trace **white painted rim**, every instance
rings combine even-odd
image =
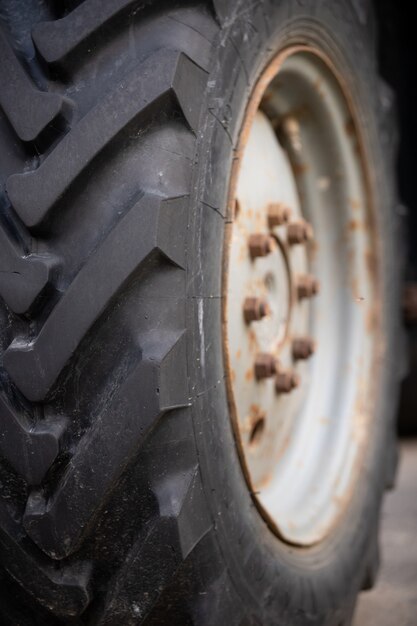
[[[252,118],[239,168],[235,191],[238,208],[229,235],[227,261],[225,269],[225,351],[229,376],[229,398],[242,464],[257,506],[276,534],[286,541],[297,545],[311,545],[325,538],[340,516],[350,497],[372,413],[372,368],[378,336],[376,263],[366,181],[355,125],[344,94],[328,64],[311,51],[299,50],[288,54],[264,93],[259,109]],[[291,220],[305,218],[314,226],[315,239],[307,245],[288,246],[286,224],[270,229],[266,209],[272,202],[291,208]],[[254,375],[254,361],[258,353],[273,354],[282,369],[290,369],[300,375],[300,387],[288,394],[276,393],[274,377],[258,381]],[[301,274],[314,274],[321,283],[320,296],[299,302],[296,293],[297,277]],[[247,296],[267,299],[270,314],[260,321],[244,322],[243,308]],[[273,235],[272,253],[252,260],[248,252],[248,236],[256,233]],[[306,361],[293,361],[292,340],[299,336],[311,336],[317,344],[316,354]]]

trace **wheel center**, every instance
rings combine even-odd
[[[300,279],[308,282],[308,250],[306,244],[311,237],[311,229],[302,218],[297,191],[288,157],[280,145],[275,132],[267,116],[258,110],[254,119],[241,163],[236,192],[236,205],[229,252],[227,324],[229,354],[233,381],[236,414],[242,446],[247,452],[252,484],[256,488],[266,483],[270,472],[270,465],[267,459],[276,458],[292,423],[288,416],[294,414],[302,398],[298,389],[301,369],[296,359],[308,358],[310,352],[305,345],[310,319],[308,299],[299,296]],[[301,351],[294,359],[294,341],[302,342]]]
[[[244,288],[249,295],[244,302],[244,315],[248,324],[253,321],[259,322],[251,325],[252,334],[258,348],[263,352],[278,353],[280,347],[286,336],[290,317],[291,303],[291,285],[290,272],[283,248],[275,237],[270,237],[268,242],[269,252],[266,256],[253,259],[250,269],[244,280]]]

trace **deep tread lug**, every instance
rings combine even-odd
[[[165,337],[161,332],[153,332],[140,340],[138,348],[143,352],[142,358],[120,387],[117,393],[82,441],[72,459],[61,482],[49,501],[45,501],[41,492],[34,492],[29,498],[24,519],[24,524],[28,534],[48,555],[55,559],[65,558],[76,549],[89,521],[114,485],[123,470],[151,429],[165,412],[188,405],[187,391],[184,387],[185,375],[185,336],[181,333],[176,335],[169,332]],[[136,404],[137,389],[141,387],[147,389],[150,401]],[[80,480],[83,486],[84,499],[79,499]],[[112,445],[116,439],[118,443],[117,448]]]
[[[0,32],[0,56],[1,60],[0,69],[0,104],[21,141],[34,141],[41,133],[63,110],[65,103],[65,99],[57,94],[42,92],[35,88],[18,61],[4,34]]]
[[[34,427],[23,418],[0,396],[0,412],[2,427],[0,442],[0,448],[2,453],[16,471],[22,475],[29,485],[39,485],[46,473],[58,454],[60,445],[60,439],[65,429],[66,421],[61,418],[48,423],[39,423]]]
[[[137,5],[137,0],[90,0],[78,6],[65,17],[55,21],[37,23],[32,32],[32,37],[39,52],[48,64],[60,62],[92,34],[96,32],[121,12]]]
[[[142,538],[132,547],[124,565],[111,588],[100,624],[109,624],[116,619],[121,623],[129,623],[135,616],[145,617],[161,595],[161,591],[172,578],[174,573],[189,556],[200,542],[212,529],[212,524],[207,512],[197,466],[168,477],[152,487],[159,502],[159,516],[150,529],[146,538]],[[134,606],[126,601],[129,588],[139,578],[146,581]],[[157,561],[164,564],[156,572],[151,564]],[[192,522],[196,510],[201,511],[198,523]],[[171,550],[164,549],[168,542]]]
[[[149,106],[167,108],[170,95],[174,95],[187,121],[193,129],[196,126],[202,102],[205,72],[180,52],[173,50],[167,50],[154,53],[134,70],[106,97],[87,113],[65,137],[39,168],[29,173],[12,175],[7,182],[6,188],[13,207],[28,227],[39,225],[53,206],[64,194],[77,178],[101,151],[129,124],[141,115],[149,114]],[[183,80],[191,74],[195,77],[194,83]],[[155,76],[154,67],[160,67],[161,71]]]
[[[4,504],[0,504],[0,552],[2,564],[11,576],[31,594],[39,603],[55,613],[59,617],[75,617],[82,613],[90,601],[89,582],[91,571],[90,563],[80,563],[74,566],[57,569],[52,564],[40,564],[39,560],[30,555],[21,544],[22,531],[5,509]]]
[[[157,196],[143,195],[111,232],[96,252],[90,258],[51,313],[36,339],[29,342],[21,338],[14,341],[4,354],[4,365],[15,382],[25,396],[32,401],[42,400],[51,388],[57,377],[85,334],[128,278],[149,256],[153,251],[159,251],[168,259],[180,267],[184,262],[184,223],[187,198],[163,201]],[[116,267],[113,260],[113,250],[124,250],[124,256]],[[60,346],[52,351],[51,346]],[[72,323],[76,318],[77,324]]]
[[[52,255],[43,256],[32,254],[25,256],[21,255],[7,236],[4,230],[0,228],[0,294],[11,310],[18,314],[22,314],[26,312],[40,293],[51,280],[52,273],[58,264],[58,260]]]

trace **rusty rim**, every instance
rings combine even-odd
[[[349,499],[372,412],[372,371],[379,330],[376,247],[366,174],[357,122],[346,91],[329,60],[313,49],[298,45],[279,54],[262,74],[253,93],[242,129],[229,199],[234,218],[227,229],[224,271],[225,300],[224,313],[224,344],[230,408],[242,465],[256,504],[274,532],[287,542],[307,546],[322,540],[332,528]]]

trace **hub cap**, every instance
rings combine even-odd
[[[234,200],[234,218],[228,233],[224,281],[226,286],[225,327],[225,352],[229,376],[229,398],[243,469],[257,505],[273,530],[288,542],[307,546],[322,539],[330,530],[346,502],[360,455],[371,411],[371,372],[377,338],[378,324],[376,266],[366,181],[355,125],[346,98],[328,64],[311,50],[299,48],[286,52],[268,68],[255,91],[244,127],[236,183],[232,193]]]

